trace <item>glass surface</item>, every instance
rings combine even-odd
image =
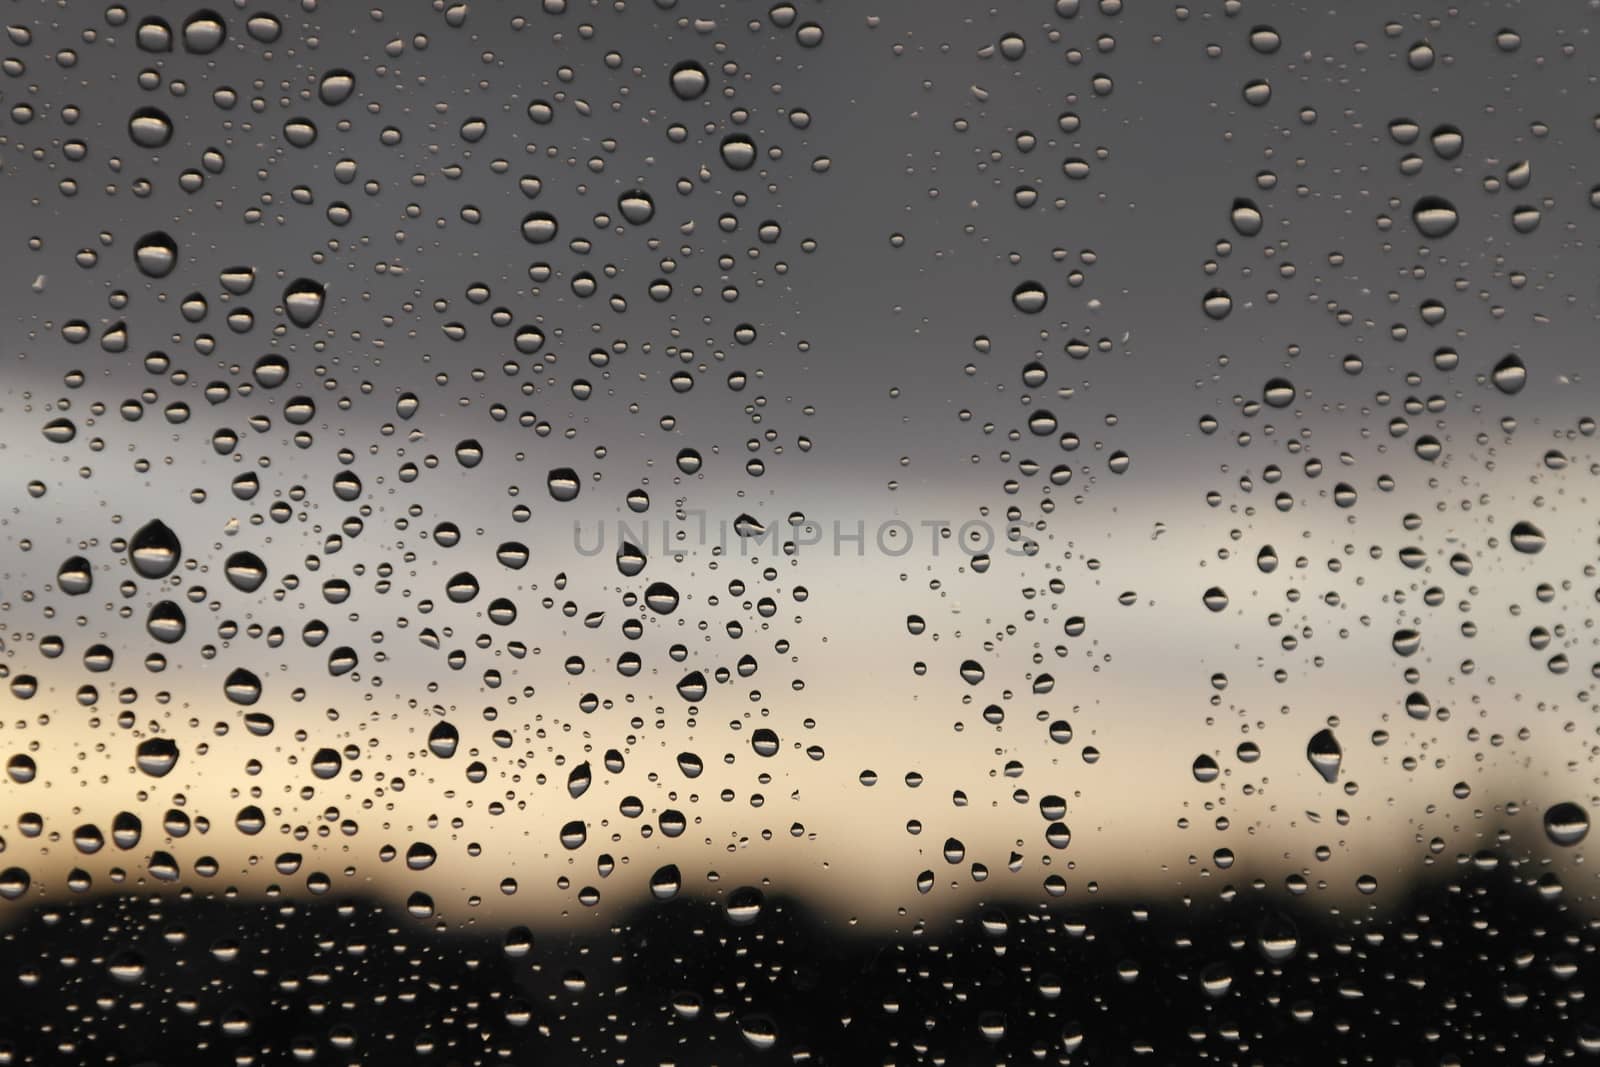
[[[1543,1064],[1600,1057],[1594,971],[1600,908],[1589,828],[1600,794],[1596,320],[1600,126],[1594,4],[1324,5],[1100,0],[704,2],[112,4],[18,0],[0,19],[0,338],[0,1067],[10,1064]]]

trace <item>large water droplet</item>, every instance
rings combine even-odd
[[[1245,198],[1239,198],[1234,201],[1230,216],[1231,225],[1239,235],[1247,237],[1254,236],[1260,232],[1263,226],[1263,216],[1255,201]]]
[[[174,130],[172,122],[165,112],[153,107],[141,107],[132,113],[128,122],[128,131],[131,139],[138,147],[150,149],[163,147],[171,140]]]
[[[161,579],[172,573],[177,566],[181,556],[181,545],[175,533],[160,520],[152,520],[137,531],[129,542],[130,561],[136,573],[147,579]]]
[[[639,225],[647,223],[652,219],[655,212],[655,205],[649,194],[641,190],[632,190],[621,195],[618,200],[619,211],[628,224]]]
[[[1452,232],[1459,224],[1459,215],[1453,204],[1441,197],[1435,196],[1426,196],[1419,199],[1413,207],[1412,217],[1418,231],[1428,238],[1441,238]]]
[[[741,134],[729,134],[721,143],[720,154],[725,164],[731,169],[738,171],[747,170],[754,165],[757,153],[755,144],[749,137]]]
[[[1516,551],[1526,554],[1537,554],[1543,550],[1547,542],[1546,536],[1540,528],[1528,521],[1519,521],[1513,525],[1510,534],[1511,544]]]
[[[756,887],[746,886],[735,889],[728,895],[725,906],[727,917],[734,925],[741,926],[753,924],[759,917],[764,901],[764,894]]]
[[[225,574],[229,582],[234,588],[247,593],[257,591],[267,578],[267,567],[260,557],[250,552],[238,552],[229,556],[225,564]]]
[[[193,54],[205,55],[214,52],[225,42],[227,35],[227,26],[222,16],[210,9],[200,9],[188,17],[183,24],[182,35],[185,50]]]
[[[686,59],[673,67],[670,76],[670,84],[673,92],[681,100],[688,101],[696,99],[706,91],[709,81],[705,68],[697,62]]]
[[[1287,378],[1273,378],[1266,383],[1263,389],[1263,401],[1269,406],[1275,408],[1286,408],[1293,402],[1295,395],[1295,387]]]
[[[1509,354],[1499,361],[1492,370],[1491,379],[1495,387],[1501,392],[1507,395],[1515,395],[1525,387],[1528,375],[1524,362],[1515,354]]]
[[[160,642],[169,644],[178,642],[186,634],[186,617],[180,605],[170,600],[163,600],[152,606],[147,619],[146,628],[151,637]]]
[[[1279,915],[1272,915],[1262,920],[1257,933],[1257,947],[1263,957],[1272,962],[1281,962],[1294,956],[1298,950],[1298,932],[1294,923],[1287,918]]]
[[[1012,302],[1016,309],[1026,314],[1036,314],[1044,309],[1048,301],[1048,294],[1041,283],[1031,280],[1020,283],[1012,292]]]
[[[283,295],[283,301],[285,312],[292,324],[300,328],[308,328],[316,322],[324,307],[326,290],[322,284],[314,280],[302,277],[291,282],[286,288]]]
[[[175,767],[179,753],[178,747],[171,739],[163,737],[154,737],[140,742],[136,751],[136,765],[141,772],[153,777],[162,778]]]
[[[677,607],[679,603],[679,594],[672,586],[664,582],[656,582],[649,586],[645,593],[645,601],[650,610],[663,615],[671,614]]]
[[[224,692],[228,699],[236,704],[244,706],[252,705],[260,699],[263,689],[259,678],[252,672],[244,668],[237,668],[229,674],[224,684]]]
[[[151,278],[161,278],[170,274],[177,264],[178,248],[176,241],[167,233],[160,231],[153,231],[140,238],[136,244],[134,256],[136,265],[141,272]]]
[[[681,698],[691,703],[697,703],[705,698],[708,690],[708,684],[704,674],[699,671],[693,671],[683,677],[677,684],[676,689]]]
[[[547,477],[547,487],[552,498],[559,502],[570,502],[578,497],[581,483],[576,472],[570,468],[556,468],[549,471]]]
[[[1226,290],[1215,288],[1205,294],[1202,305],[1204,312],[1209,318],[1219,321],[1226,318],[1231,312],[1233,308],[1233,301],[1230,294]]]
[[[559,227],[556,218],[547,212],[537,211],[527,215],[522,222],[521,231],[525,240],[533,244],[546,244],[556,237]]]
[[[83,556],[73,556],[64,561],[58,570],[57,581],[62,591],[68,595],[81,595],[91,591],[93,584],[92,564]]]
[[[430,731],[427,744],[430,752],[435,756],[442,759],[451,758],[456,752],[459,741],[459,734],[457,728],[449,722],[443,721],[434,724]]]
[[[660,867],[651,877],[650,882],[651,895],[658,901],[670,900],[679,893],[682,883],[682,878],[678,866],[671,864]]]
[[[1334,783],[1337,779],[1342,757],[1342,748],[1331,730],[1323,729],[1312,736],[1307,747],[1307,759],[1315,770],[1329,783]]]
[[[352,72],[341,68],[336,68],[325,72],[319,83],[318,94],[322,103],[329,106],[336,106],[344,102],[353,94],[355,86],[355,78]]]
[[[1590,821],[1587,811],[1578,804],[1571,802],[1562,802],[1551,806],[1546,812],[1544,818],[1544,827],[1549,840],[1558,846],[1569,847],[1577,844],[1585,838],[1590,828]]]

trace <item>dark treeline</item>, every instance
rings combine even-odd
[[[836,1065],[1057,1063],[1446,1064],[1556,1063],[1600,1057],[1600,1014],[1590,1000],[1597,925],[1500,868],[1419,890],[1403,905],[1365,916],[1331,915],[1265,891],[1189,907],[1114,901],[1054,905],[1047,911],[979,907],[951,926],[885,939],[825,926],[787,900],[675,901],[643,909],[613,930],[565,936],[449,931],[365,901],[247,902],[131,896],[38,906],[4,936],[0,1062],[7,1064],[642,1064],[710,1065],[808,1063]]]

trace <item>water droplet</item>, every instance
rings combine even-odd
[[[1263,215],[1256,203],[1252,200],[1245,198],[1238,198],[1234,200],[1230,216],[1230,221],[1237,234],[1248,237],[1258,235],[1263,227]]]
[[[244,668],[236,668],[228,676],[224,684],[224,693],[231,702],[243,706],[254,705],[260,698],[263,691],[262,683],[254,673]]]
[[[752,735],[752,747],[756,754],[765,758],[769,758],[776,755],[780,748],[780,741],[778,735],[769,728],[758,728]]]
[[[1270,102],[1272,92],[1270,83],[1264,79],[1257,79],[1249,82],[1243,87],[1242,95],[1246,102],[1252,106],[1261,107]]]
[[[1017,310],[1027,314],[1036,314],[1044,309],[1048,301],[1048,294],[1041,283],[1029,280],[1019,284],[1012,293],[1012,303]]]
[[[679,603],[679,594],[672,586],[664,582],[656,582],[649,586],[645,593],[645,601],[648,608],[658,614],[667,615],[675,611]]]
[[[659,901],[671,900],[681,891],[682,877],[678,867],[673,864],[667,864],[657,869],[650,878],[650,890],[653,897]]]
[[[1491,379],[1495,387],[1505,395],[1516,395],[1526,386],[1528,376],[1527,369],[1523,361],[1516,354],[1509,354],[1499,361],[1492,370]]]
[[[1306,750],[1307,758],[1313,768],[1330,784],[1336,782],[1342,758],[1342,748],[1330,729],[1322,729],[1312,736]]]
[[[48,441],[54,444],[66,444],[74,440],[77,434],[76,424],[68,418],[60,417],[47,422],[42,429],[42,436]]]
[[[1547,542],[1545,534],[1539,527],[1528,521],[1519,521],[1513,525],[1510,535],[1511,544],[1516,551],[1526,554],[1537,554],[1543,550]]]
[[[57,573],[57,582],[63,592],[73,596],[85,594],[91,590],[93,585],[92,564],[83,556],[72,556],[62,562]]]
[[[177,264],[178,248],[176,241],[167,233],[160,231],[153,231],[140,238],[136,244],[134,257],[136,265],[140,271],[148,277],[155,279],[162,278],[170,274]]]
[[[135,41],[140,50],[151,53],[162,53],[171,51],[173,46],[173,34],[170,26],[164,19],[154,16],[147,16],[140,21],[135,34]]]
[[[177,567],[181,554],[181,545],[175,533],[160,520],[152,520],[137,531],[129,541],[129,558],[135,572],[145,579],[163,579]]]
[[[212,53],[222,46],[227,36],[227,26],[222,16],[210,9],[201,9],[188,16],[183,25],[182,34],[185,50],[193,54],[203,55]]]
[[[132,113],[128,122],[129,135],[134,144],[142,148],[153,149],[165,146],[172,138],[174,130],[170,117],[158,108],[150,107],[141,107]]]
[[[7,761],[7,775],[18,784],[26,784],[32,782],[37,774],[37,767],[33,758],[24,754],[16,754]]]
[[[289,284],[283,293],[283,302],[286,314],[293,325],[302,329],[310,327],[317,321],[324,307],[326,292],[325,287],[320,283],[308,278],[299,278]]]
[[[576,472],[570,468],[556,468],[549,471],[547,478],[547,486],[551,497],[558,502],[570,502],[578,497],[581,483]]]
[[[1295,395],[1295,389],[1292,383],[1284,378],[1273,378],[1266,383],[1263,389],[1263,400],[1268,406],[1281,409],[1289,406],[1293,402]]]
[[[446,759],[452,758],[458,748],[459,736],[457,728],[449,722],[439,721],[430,730],[427,743],[429,751],[437,758]]]
[[[1279,915],[1272,915],[1262,920],[1257,933],[1257,947],[1263,957],[1272,962],[1281,962],[1291,958],[1298,953],[1298,932],[1294,923],[1287,918]]]
[[[348,69],[336,68],[325,72],[319,82],[318,95],[322,103],[328,106],[337,106],[350,98],[355,89],[355,76]]]
[[[179,642],[186,633],[186,618],[180,606],[171,600],[164,600],[152,606],[147,619],[146,629],[151,637],[160,642],[169,644]]]
[[[258,555],[248,552],[238,552],[229,556],[225,564],[225,574],[229,582],[234,588],[247,593],[257,591],[267,578],[267,567]]]
[[[740,1020],[740,1031],[747,1044],[758,1051],[766,1051],[776,1046],[778,1038],[776,1023],[769,1016],[758,1014],[750,1014]]]
[[[729,134],[721,143],[720,154],[725,164],[732,170],[741,171],[749,169],[754,165],[757,153],[755,144],[749,137],[742,134]]]
[[[521,231],[525,240],[533,244],[544,244],[553,240],[556,236],[559,228],[556,218],[547,212],[536,211],[527,215],[522,221]]]
[[[653,200],[648,193],[637,189],[620,195],[618,201],[619,212],[628,223],[634,225],[642,225],[649,222],[654,217],[655,207]]]
[[[141,741],[137,747],[135,763],[140,771],[152,777],[160,778],[168,774],[176,765],[179,754],[178,746],[170,739],[163,737],[156,737]]]
[[[1544,829],[1550,841],[1558,846],[1570,847],[1579,843],[1586,837],[1590,826],[1590,820],[1587,811],[1578,804],[1571,802],[1560,802],[1548,808],[1544,817]]]
[[[11,867],[0,872],[0,898],[7,900],[16,900],[26,894],[31,883],[31,877],[25,869],[18,867]]]
[[[689,101],[696,99],[706,91],[709,81],[705,68],[696,61],[686,60],[675,65],[670,74],[670,84],[673,92],[680,100]]]
[[[1277,30],[1270,26],[1264,25],[1257,25],[1250,31],[1249,42],[1252,49],[1261,54],[1275,54],[1281,46],[1281,37]]]
[[[1203,311],[1209,318],[1219,321],[1228,317],[1233,308],[1233,301],[1230,294],[1226,290],[1215,288],[1206,293],[1203,299]]]
[[[725,912],[732,925],[745,926],[755,923],[759,918],[764,902],[764,894],[755,887],[746,886],[735,889],[728,895],[725,906]]]
[[[1439,125],[1430,134],[1430,145],[1437,156],[1444,160],[1452,160],[1459,156],[1464,148],[1464,136],[1458,128],[1450,125]]]
[[[708,688],[708,683],[703,673],[699,671],[693,671],[683,677],[677,684],[676,689],[681,698],[690,703],[697,703],[705,698]]]
[[[1459,216],[1453,204],[1441,197],[1435,196],[1424,196],[1415,203],[1412,213],[1413,221],[1419,232],[1429,238],[1441,238],[1451,233],[1459,224]]]

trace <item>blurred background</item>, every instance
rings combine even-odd
[[[274,901],[363,900],[449,936],[570,938],[692,928],[702,904],[736,925],[797,908],[827,945],[954,934],[996,906],[1052,924],[1069,908],[1284,908],[1317,923],[1389,921],[1470,878],[1500,879],[1592,937],[1597,898],[1586,833],[1596,799],[1594,389],[1596,146],[1592,5],[1439,4],[1392,14],[1064,0],[1001,5],[639,2],[349,8],[308,2],[226,10],[18,4],[8,13],[0,145],[6,373],[0,383],[0,621],[5,693],[0,915],[24,971],[41,914],[164,898],[268,909]],[[731,1047],[765,1052],[767,1019]],[[1052,1056],[1079,1047],[1052,1021]]]

